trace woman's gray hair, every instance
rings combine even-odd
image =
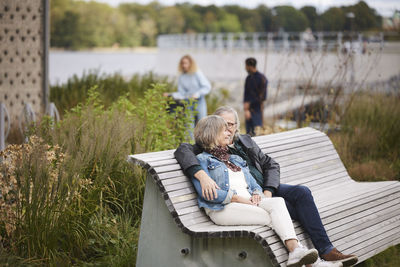
[[[235,116],[236,130],[234,134],[234,140],[238,139],[239,137],[240,126],[240,122],[237,111],[233,108],[229,106],[220,106],[214,113],[214,115],[216,115],[220,116],[225,113],[230,113],[234,115]]]
[[[217,142],[218,134],[228,125],[222,117],[215,115],[210,115],[201,119],[197,124],[194,130],[194,136],[196,143],[205,149],[211,149],[217,146]]]

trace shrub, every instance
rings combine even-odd
[[[67,83],[64,84],[51,86],[50,91],[50,100],[54,103],[62,114],[80,103],[84,103],[88,97],[89,89],[97,85],[99,97],[104,105],[108,107],[120,97],[129,94],[129,99],[134,103],[137,99],[142,98],[144,94],[151,86],[151,84],[159,83],[168,85],[166,87],[172,87],[172,83],[167,82],[167,77],[158,76],[151,72],[149,72],[143,75],[136,74],[129,79],[127,79],[118,73],[110,74],[101,74],[99,70],[91,70],[86,73],[83,73],[82,77],[75,75],[68,79]]]

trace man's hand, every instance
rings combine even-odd
[[[200,170],[194,174],[194,177],[199,180],[201,186],[202,192],[202,196],[207,200],[213,200],[213,199],[218,197],[217,190],[221,188],[215,183],[215,181],[210,178],[204,170]]]
[[[245,115],[245,119],[248,120],[252,119],[251,118],[251,112],[249,110],[245,110],[244,115]]]
[[[251,118],[250,106],[250,102],[244,102],[244,110],[245,120],[250,120]]]
[[[253,204],[258,206],[261,200],[261,196],[257,194],[253,194],[251,198],[250,199],[250,200]]]
[[[263,192],[265,197],[267,198],[271,198],[272,197],[272,193],[270,191],[266,190]]]

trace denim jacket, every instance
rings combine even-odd
[[[200,153],[196,156],[199,161],[202,168],[216,183],[220,187],[217,191],[218,197],[212,200],[206,200],[202,195],[201,187],[200,183],[196,178],[192,177],[191,178],[198,195],[198,202],[200,209],[202,207],[214,210],[219,210],[223,209],[224,205],[230,203],[233,195],[236,194],[235,190],[230,188],[229,179],[229,174],[227,166],[221,161],[207,152]],[[249,169],[245,160],[240,157],[236,155],[231,155],[229,159],[232,163],[240,167],[244,173],[245,179],[248,185],[247,189],[250,195],[257,194],[263,197],[262,189],[257,183],[250,173]]]

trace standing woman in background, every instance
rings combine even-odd
[[[194,103],[190,106],[190,110],[195,111],[195,125],[203,117],[207,116],[207,105],[205,97],[211,90],[211,84],[204,75],[197,67],[196,63],[190,55],[184,55],[180,60],[178,68],[180,73],[178,80],[178,91],[168,95],[172,96],[175,100],[187,100],[192,99]]]

